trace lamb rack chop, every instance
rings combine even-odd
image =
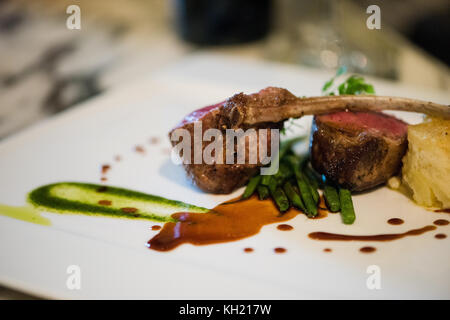
[[[401,166],[401,161],[407,150],[407,123],[381,112],[342,112],[314,116],[311,138],[311,164],[317,172],[325,175],[328,180],[353,191],[363,191],[384,183],[399,171]]]
[[[406,98],[366,95],[330,96],[306,98],[297,97],[284,88],[268,87],[254,94],[248,95],[241,93],[235,95],[223,102],[197,110],[186,116],[170,133],[179,128],[186,129],[193,134],[195,122],[201,121],[203,132],[210,128],[221,129],[224,135],[226,129],[244,129],[255,128],[279,129],[283,127],[283,121],[290,118],[297,118],[307,115],[322,115],[340,111],[356,112],[378,112],[384,110],[396,110],[418,112],[450,119],[450,106]],[[245,184],[258,170],[262,163],[250,164],[221,164],[217,163],[207,164],[194,164],[192,160],[191,163],[184,166],[188,175],[199,188],[207,192],[216,193],[228,193]],[[384,165],[383,170],[387,167],[398,166],[397,162],[393,164],[389,161]],[[387,150],[386,154],[392,155],[391,150]],[[203,143],[203,149],[209,143]],[[268,147],[271,139],[267,139]],[[174,146],[178,143],[172,140]],[[369,180],[368,185],[372,185]]]

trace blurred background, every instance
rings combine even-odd
[[[349,71],[393,80],[416,87],[450,90],[449,66],[450,0],[336,0],[146,0],[0,0],[0,140],[40,120],[67,109],[134,79],[148,75],[192,53],[205,51],[249,59],[259,59],[334,71],[344,64]],[[81,9],[81,30],[71,30],[66,27],[67,7],[76,4]],[[381,29],[369,30],[366,25],[368,5],[378,5],[381,10]],[[0,287],[0,298],[33,298],[14,291]]]
[[[150,73],[200,50],[253,59],[259,59],[333,70],[345,64],[349,71],[395,80],[411,85],[448,90],[450,85],[448,48],[450,4],[449,0],[387,0],[383,1],[355,0],[245,0],[61,0],[0,0],[0,139],[52,114],[57,113],[125,82]],[[66,26],[67,6],[77,4],[81,12],[81,30],[69,30]],[[377,4],[381,10],[381,29],[369,30],[366,26],[367,6]]]

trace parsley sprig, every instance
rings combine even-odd
[[[322,89],[322,93],[325,95],[347,95],[370,94],[375,94],[375,91],[373,85],[366,83],[363,77],[355,75],[351,75],[342,83],[338,87],[333,87],[336,80],[346,73],[346,67],[344,66],[338,69],[335,76],[325,83]]]

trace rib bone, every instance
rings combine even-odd
[[[371,111],[394,110],[424,113],[431,116],[435,116],[450,119],[450,106],[408,98],[386,96],[364,95],[342,95],[340,96],[327,96],[304,98],[291,98],[282,103],[273,106],[267,105],[263,108],[257,106],[259,105],[251,104],[246,106],[238,105],[231,109],[230,117],[233,121],[233,126],[250,125],[267,122],[278,122],[290,118],[298,118],[307,115],[316,115],[348,110],[351,111]],[[263,90],[274,90],[279,88],[268,88]]]

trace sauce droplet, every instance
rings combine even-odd
[[[277,226],[277,229],[283,231],[289,231],[293,229],[293,227],[291,225],[287,224],[281,224]]]
[[[439,233],[441,234],[436,234],[435,237],[437,239],[445,239],[447,237],[446,234],[445,234]]]
[[[151,230],[156,231],[156,230],[160,230],[161,228],[161,226],[159,225],[153,225],[151,228]]]
[[[97,189],[96,191],[100,193],[105,192],[109,189],[105,186],[102,186],[98,188]]]
[[[360,248],[360,252],[365,253],[371,253],[377,250],[376,249],[376,248],[368,246]]]
[[[400,225],[404,223],[404,221],[402,219],[398,218],[392,218],[387,221],[387,222],[392,225]]]
[[[330,248],[324,248],[323,251],[328,253],[333,251],[332,250],[331,248]]]
[[[104,164],[103,166],[102,164],[101,170],[102,174],[106,174],[110,169],[112,167],[108,164]]]
[[[449,224],[449,221],[444,219],[437,219],[439,220],[435,220],[433,223],[436,225],[440,226],[444,226]]]
[[[280,253],[278,254],[282,253],[285,253],[287,250],[286,249],[281,247],[278,247],[274,249],[275,254],[276,253]]]
[[[145,154],[145,150],[141,145],[137,145],[135,148],[135,151],[142,154]]]
[[[100,200],[99,199],[98,204],[102,205],[109,206],[113,203],[109,200]]]
[[[138,210],[137,208],[129,207],[124,207],[120,209],[122,212],[129,213],[134,213]]]
[[[253,252],[255,250],[253,248],[247,247],[248,248],[244,248],[244,252],[249,253]]]
[[[151,137],[149,141],[150,143],[150,144],[154,145],[159,143],[160,139],[157,137]]]
[[[407,236],[416,236],[436,229],[437,227],[430,225],[419,229],[414,229],[403,233],[391,234],[365,235],[353,235],[337,234],[325,232],[313,232],[308,235],[311,239],[318,240],[323,240],[346,241],[390,241],[399,239],[403,238]]]

